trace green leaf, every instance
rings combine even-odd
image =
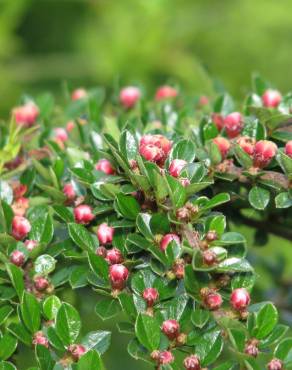
[[[207,210],[211,209],[227,202],[230,201],[230,195],[227,193],[219,193],[211,199],[207,201],[205,205],[201,208],[200,207],[200,211],[204,212]]]
[[[70,282],[71,287],[74,289],[80,288],[86,286],[88,283],[88,267],[86,266],[76,266],[71,273],[69,282]]]
[[[0,342],[0,358],[1,360],[5,360],[11,357],[11,356],[14,352],[16,350],[17,344],[17,339],[10,334],[8,333],[6,333],[1,337]]]
[[[142,360],[151,364],[152,365],[153,363],[150,358],[148,352],[146,348],[140,344],[136,338],[133,338],[129,343],[127,349],[130,356],[137,360]]]
[[[12,307],[8,305],[3,305],[5,306],[0,307],[0,325],[2,325],[2,324],[10,315],[13,311],[13,308]]]
[[[262,306],[260,310],[256,315],[256,326],[253,331],[253,336],[254,336],[258,339],[262,339],[269,335],[274,328],[278,321],[278,314],[277,310],[273,304],[272,303],[268,303],[263,306]]]
[[[284,362],[286,362],[288,359],[290,364],[291,363],[292,349],[292,337],[291,337],[283,339],[280,343],[279,343],[274,352],[274,356]]]
[[[82,343],[88,351],[89,350],[93,349],[95,350],[101,355],[109,348],[111,339],[111,332],[107,331],[94,331],[96,332],[91,332],[89,333],[83,338]]]
[[[136,199],[132,196],[126,195],[119,193],[116,197],[118,209],[122,215],[126,218],[131,220],[135,220],[141,208],[139,204]]]
[[[82,249],[86,251],[95,251],[99,244],[98,241],[97,237],[91,233],[87,231],[87,229],[82,225],[74,223],[70,223],[69,222],[68,227],[69,234],[74,243]]]
[[[19,298],[21,299],[23,294],[24,288],[23,274],[21,269],[15,265],[10,263],[9,262],[6,266],[7,271],[13,286]]]
[[[217,359],[221,352],[223,348],[223,342],[222,338],[221,333],[220,331],[213,331],[202,335],[201,339],[196,347],[196,352],[200,358],[203,366],[206,366],[212,363]]]
[[[69,345],[75,342],[79,334],[81,327],[81,323],[79,314],[74,307],[67,303],[62,303],[62,304],[58,311],[56,318],[56,325],[55,323],[56,332],[62,341],[64,345]]]
[[[253,161],[250,155],[248,154],[237,144],[238,145],[235,145],[233,149],[236,157],[241,166],[247,169],[251,167],[253,163]]]
[[[54,258],[47,254],[45,254],[40,256],[35,260],[34,267],[36,274],[41,275],[47,275],[53,271],[54,271],[56,265],[56,261]]]
[[[195,158],[196,148],[194,143],[190,140],[179,140],[173,147],[170,154],[170,162],[174,159],[180,159],[184,160],[188,162],[193,162]]]
[[[271,333],[264,339],[260,341],[260,348],[266,348],[277,342],[284,336],[288,329],[288,326],[280,324],[278,325],[276,325]]]
[[[240,258],[235,257],[231,257],[226,259],[218,264],[216,268],[216,271],[221,272],[249,272],[254,270],[247,260]]]
[[[22,323],[20,324],[13,323],[9,325],[8,330],[11,333],[18,339],[26,345],[29,346],[31,346],[32,342],[32,336]]]
[[[200,328],[204,327],[210,318],[210,312],[204,309],[197,308],[192,313],[191,319],[194,325]]]
[[[39,241],[40,242],[45,244],[49,244],[53,237],[54,233],[54,229],[51,214],[47,213],[44,218],[40,218],[36,219],[32,222],[31,229],[29,236],[30,239]]]
[[[50,186],[42,184],[36,184],[36,186],[40,188],[44,193],[48,195],[54,200],[60,203],[64,202],[66,199],[66,198],[62,191],[59,190],[52,186]]]
[[[276,208],[288,208],[292,206],[292,198],[289,194],[289,192],[283,192],[279,194],[275,197],[275,200]]]
[[[152,351],[158,349],[160,341],[160,330],[159,325],[155,318],[148,315],[142,314],[140,313],[137,318],[135,326],[135,332],[138,339],[141,344],[150,351]]]
[[[87,369],[94,370],[103,370],[103,367],[102,362],[98,353],[94,350],[90,350],[81,357],[77,364],[77,370],[83,370]]]
[[[34,333],[39,330],[41,321],[41,310],[40,305],[38,301],[35,297],[35,296],[29,293],[25,292],[24,293],[22,301],[20,308],[21,308],[21,313],[22,319],[24,323],[28,330],[32,333]]]
[[[54,366],[55,366],[55,362],[52,357],[50,352],[49,349],[42,345],[37,345],[35,350],[36,354],[36,357],[38,365],[40,368],[40,370],[53,370]]]
[[[137,141],[135,137],[131,132],[126,130],[122,132],[120,139],[120,149],[124,156],[129,160],[131,160],[136,159],[138,148]]]
[[[108,281],[109,277],[109,266],[108,264],[103,257],[97,255],[93,253],[88,253],[88,256],[89,264],[93,272],[99,277],[100,277],[106,281]]]
[[[267,206],[269,202],[270,198],[270,192],[267,190],[258,186],[254,186],[250,191],[248,195],[248,198],[251,205],[256,209],[260,210],[264,210]]]
[[[96,314],[103,320],[106,320],[115,316],[120,312],[120,307],[119,302],[117,299],[109,298],[104,298],[99,301],[96,306],[95,309]]]
[[[216,100],[214,104],[214,112],[218,113],[222,113],[223,115],[224,116],[234,111],[234,103],[230,95],[226,94],[221,94]]]
[[[232,370],[235,364],[232,360],[225,362],[218,366],[213,369],[214,370]]]
[[[65,222],[67,223],[72,222],[74,222],[74,218],[73,214],[72,209],[66,207],[62,205],[54,205],[53,208],[54,212]]]
[[[169,189],[169,193],[172,204],[174,208],[178,208],[182,207],[185,203],[187,199],[186,189],[184,187],[178,180],[171,176],[167,175],[166,174],[166,178]]]
[[[154,237],[151,230],[150,225],[151,216],[147,213],[139,213],[137,217],[136,222],[138,228],[143,235],[144,235],[147,240],[151,240],[151,242],[154,238]]]
[[[52,320],[55,319],[56,316],[59,309],[61,305],[61,301],[60,300],[57,296],[53,295],[51,296],[46,298],[44,302],[43,303],[43,311],[48,320]]]
[[[0,364],[0,370],[17,370],[17,369],[13,364],[9,362],[1,361]]]

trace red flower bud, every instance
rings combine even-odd
[[[129,273],[128,269],[124,266],[120,264],[115,264],[110,266],[109,271],[110,279],[113,290],[114,289],[122,290],[124,288],[129,275]]]
[[[291,158],[292,158],[292,140],[291,140],[287,142],[285,146],[285,154]]]
[[[136,104],[140,98],[141,94],[140,89],[136,87],[131,86],[123,88],[120,92],[120,101],[124,108],[128,109],[131,108],[136,105]]]
[[[44,347],[49,348],[49,344],[48,339],[47,339],[42,331],[39,331],[34,334],[32,343],[34,346],[39,345],[46,346]]]
[[[101,159],[96,163],[95,168],[97,170],[103,172],[108,175],[112,175],[115,174],[115,171],[110,161],[106,159]]]
[[[190,184],[190,180],[187,178],[180,178],[179,180],[181,184],[185,187],[189,186]]]
[[[37,106],[32,102],[29,102],[24,105],[14,108],[12,113],[13,113],[15,120],[17,124],[24,127],[28,127],[32,126],[35,122],[39,114],[39,110]]]
[[[160,249],[163,251],[165,251],[170,242],[174,241],[173,240],[178,244],[180,244],[180,239],[177,235],[173,233],[169,233],[169,234],[164,235],[160,243]]]
[[[243,119],[240,113],[238,112],[233,112],[225,117],[224,120],[224,126],[227,134],[229,138],[233,138],[237,136],[238,136],[241,131],[243,122]]]
[[[199,357],[196,355],[191,355],[185,358],[183,363],[186,370],[201,370],[200,361]]]
[[[233,290],[230,298],[230,302],[232,306],[235,310],[242,310],[246,308],[249,305],[250,301],[250,296],[248,292],[245,288],[238,288],[234,290]]]
[[[161,154],[159,155],[163,158],[158,158],[154,160],[158,162],[158,161],[162,159],[165,159],[170,151],[172,146],[172,144],[167,138],[162,135],[146,135],[141,138],[139,145],[139,151],[142,156],[140,149],[141,150],[143,146],[147,146],[149,145],[151,149],[153,145],[154,146],[163,151],[161,151],[155,152]]]
[[[270,370],[282,370],[284,369],[282,361],[276,358],[272,359],[268,364],[267,369]]]
[[[97,231],[97,236],[100,243],[103,244],[112,243],[113,238],[114,234],[114,228],[109,226],[105,223],[103,223],[99,225]]]
[[[47,289],[49,285],[49,281],[45,278],[41,276],[39,276],[35,278],[34,283],[35,289],[38,291],[43,291]]]
[[[67,199],[67,200],[72,201],[76,198],[76,193],[74,187],[71,183],[66,183],[68,184],[65,184],[63,188],[63,192]]]
[[[71,96],[71,98],[73,101],[85,98],[87,95],[87,91],[83,88],[79,88],[74,90]]]
[[[212,242],[218,239],[218,236],[216,231],[214,230],[209,230],[206,235],[205,239],[209,242]]]
[[[224,125],[224,119],[222,115],[218,113],[212,113],[211,117],[212,121],[216,126],[219,132],[220,131],[223,129]]]
[[[14,216],[12,222],[12,235],[15,239],[20,240],[24,239],[28,234],[30,232],[31,228],[30,222],[24,217],[20,216]]]
[[[29,207],[29,199],[24,197],[19,197],[12,205],[12,209],[15,216],[24,216],[26,212],[26,211]]]
[[[25,256],[22,251],[17,250],[15,250],[11,253],[10,258],[10,262],[19,267],[23,265],[25,261]]]
[[[22,198],[27,191],[27,186],[23,184],[19,183],[13,188],[13,191],[14,199]]]
[[[187,161],[179,159],[174,159],[171,163],[169,167],[169,172],[171,176],[175,177],[179,177],[180,173],[185,166],[186,166],[187,162]]]
[[[123,256],[120,250],[116,248],[111,248],[113,249],[108,250],[105,258],[111,265],[115,264],[119,264],[123,262]]]
[[[68,352],[71,354],[73,361],[78,362],[81,357],[86,353],[86,349],[83,345],[77,344],[73,344],[68,347]]]
[[[153,307],[154,303],[159,299],[159,294],[157,290],[158,289],[152,288],[146,288],[143,292],[143,298],[146,302],[148,307]]]
[[[31,252],[38,244],[39,243],[35,240],[26,240],[24,243],[24,244],[29,252]]]
[[[210,266],[214,265],[217,261],[217,257],[215,252],[211,250],[207,250],[202,253],[202,255],[204,264]]]
[[[220,152],[222,157],[225,158],[229,150],[231,145],[228,139],[219,136],[215,138],[214,137],[213,141],[217,146]]]
[[[239,145],[247,154],[252,155],[253,155],[254,152],[255,140],[247,136],[243,136],[239,138],[238,138],[237,142]]]
[[[74,216],[76,223],[82,224],[86,224],[92,221],[95,217],[93,213],[92,214],[92,209],[90,206],[86,205],[80,205],[75,208],[74,209]]]
[[[155,95],[155,99],[158,101],[166,99],[169,99],[177,97],[178,93],[176,89],[170,86],[165,85],[158,88]]]
[[[262,168],[266,167],[275,156],[277,152],[277,147],[275,143],[271,141],[265,140],[260,140],[255,144],[254,153],[254,166],[260,168]]]
[[[220,308],[223,302],[221,295],[218,293],[208,293],[204,298],[204,302],[207,308],[211,310],[216,310]]]
[[[65,129],[60,127],[54,129],[54,138],[58,141],[62,142],[66,142],[68,139],[68,135]]]
[[[257,356],[259,352],[258,347],[253,344],[247,344],[245,347],[244,352],[248,355],[253,357],[257,357]]]
[[[271,89],[269,89],[265,91],[265,92],[262,96],[262,102],[265,107],[272,108],[276,108],[280,103],[282,99],[282,97],[279,91]]]
[[[105,258],[107,255],[107,249],[105,247],[101,246],[97,248],[96,251],[96,255],[100,256]]]
[[[180,327],[179,323],[175,320],[167,320],[163,322],[162,326],[162,330],[165,335],[171,340],[173,340],[178,336],[180,331]]]
[[[67,132],[70,132],[74,129],[75,125],[74,121],[68,121],[66,125],[66,128]]]
[[[159,361],[160,364],[163,365],[172,363],[174,361],[174,357],[172,353],[169,351],[163,351],[161,352],[160,352],[158,361]]]
[[[144,157],[147,160],[153,162],[159,162],[163,160],[164,156],[162,149],[156,146],[151,144],[146,144],[148,145],[143,145],[139,147],[139,151],[140,155]]]

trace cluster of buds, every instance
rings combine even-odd
[[[48,288],[50,284],[47,278],[42,276],[36,276],[34,280],[34,285],[35,289],[39,292],[44,292]]]
[[[240,133],[242,129],[243,125],[243,119],[242,115],[238,112],[235,112],[231,113],[224,118],[224,126],[227,136],[232,139],[233,138],[237,137]]]
[[[80,205],[76,207],[75,206],[73,213],[74,211],[74,214],[75,222],[81,224],[87,224],[91,222],[95,217],[95,216],[92,211],[92,209],[90,206],[86,205]]]
[[[122,263],[124,259],[122,254],[120,250],[116,248],[111,248],[113,249],[106,250],[106,254],[105,259],[110,265],[118,264]]]
[[[24,216],[26,212],[29,207],[29,199],[25,197],[20,197],[16,199],[15,199],[11,207],[15,216]]]
[[[154,162],[162,166],[169,153],[171,149],[172,144],[167,138],[162,135],[146,135],[141,138],[139,145],[139,151],[140,155],[144,157],[146,160]]]
[[[203,263],[208,266],[212,266],[218,262],[216,253],[214,251],[210,250],[206,250],[202,252]]]
[[[196,355],[191,355],[187,357],[184,360],[183,364],[185,369],[188,370],[201,370],[201,366],[199,357]]]
[[[176,320],[170,319],[165,321],[164,321],[162,325],[162,332],[166,335],[169,340],[174,340],[179,336],[180,332],[180,325]]]
[[[129,276],[129,271],[124,265],[120,264],[114,264],[110,266],[109,271],[109,276],[112,288],[113,289],[118,291],[123,290],[126,284],[127,280]]]
[[[97,236],[99,241],[101,245],[110,244],[112,243],[114,234],[114,228],[109,226],[107,223],[103,223],[99,225],[97,229]]]
[[[83,345],[79,344],[71,344],[67,349],[71,357],[74,362],[78,362],[81,357],[86,353],[86,349]]]
[[[258,356],[259,350],[258,348],[259,342],[257,339],[251,339],[249,340],[248,340],[245,346],[244,352],[248,355],[256,358]]]
[[[180,208],[176,211],[176,215],[177,219],[181,221],[186,222],[190,221],[194,216],[196,216],[199,210],[198,206],[197,205],[193,205],[191,202],[187,202],[184,206]]]
[[[30,253],[34,248],[36,248],[38,246],[38,242],[35,240],[27,239],[24,243],[25,246]]]
[[[13,109],[13,115],[17,124],[20,126],[26,127],[30,127],[35,123],[37,119],[39,114],[39,110],[37,106],[32,102],[29,102],[21,106],[19,106]]]
[[[146,303],[148,308],[149,308],[153,307],[156,302],[158,301],[159,297],[159,293],[157,289],[155,288],[146,288],[143,292],[142,296]]]
[[[41,345],[47,348],[49,348],[49,342],[48,340],[42,331],[39,331],[35,333],[33,337],[32,343],[35,347],[37,345]]]
[[[283,364],[284,363],[280,360],[276,358],[272,359],[268,364],[267,369],[270,370],[282,370],[284,369]]]
[[[160,351],[156,350],[151,353],[151,358],[155,361],[156,361],[158,365],[165,365],[170,364],[174,361],[174,357],[171,351]]]
[[[206,288],[202,288],[200,292],[202,299],[203,302],[206,308],[213,311],[217,310],[222,306],[223,302],[222,296],[214,289]]]
[[[119,95],[120,102],[123,107],[127,109],[133,108],[137,103],[139,100],[141,96],[141,92],[139,88],[133,86],[129,86],[124,88],[120,91],[120,97]]]
[[[277,145],[271,141],[265,140],[260,140],[255,144],[254,149],[253,157],[254,167],[259,168],[263,168],[267,166],[276,155],[277,153]]]
[[[23,265],[25,261],[25,257],[24,253],[18,250],[15,250],[11,253],[10,258],[10,262],[19,267]]]
[[[104,173],[108,175],[113,175],[115,174],[115,170],[112,165],[110,161],[108,160],[103,158],[98,161],[95,166],[95,169]]]

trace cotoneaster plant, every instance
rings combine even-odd
[[[147,102],[140,87],[128,87],[121,90],[113,101],[106,104],[103,89],[76,89],[64,109],[56,106],[51,95],[45,93],[34,100],[25,96],[23,104],[12,110],[11,126],[2,125],[1,189],[0,236],[1,253],[0,312],[1,333],[0,344],[0,364],[3,369],[16,369],[18,342],[27,345],[36,359],[35,369],[47,370],[74,369],[105,369],[100,357],[109,346],[110,333],[106,331],[91,332],[85,337],[80,336],[81,318],[74,307],[58,298],[62,289],[92,287],[97,297],[96,314],[103,320],[111,319],[122,311],[124,319],[117,324],[120,331],[133,336],[127,347],[129,354],[136,359],[148,362],[153,369],[162,370],[290,369],[292,365],[292,338],[285,336],[288,327],[280,323],[277,310],[272,302],[255,302],[252,293],[256,275],[248,259],[246,239],[232,225],[235,219],[289,238],[291,231],[291,177],[292,173],[290,95],[283,97],[257,77],[255,81],[256,91],[247,98],[241,111],[236,111],[230,97],[224,94],[212,101],[205,96],[195,100],[185,97],[175,87],[163,86],[157,90],[154,100]]]

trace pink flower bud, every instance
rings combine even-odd
[[[171,163],[169,167],[169,172],[171,176],[175,177],[179,177],[180,173],[185,166],[187,165],[187,161],[180,159],[174,159]]]
[[[224,126],[227,134],[229,138],[233,138],[237,136],[238,136],[241,131],[243,122],[243,119],[240,113],[238,112],[233,112],[225,117],[224,120]]]
[[[250,296],[248,292],[245,288],[238,288],[234,290],[233,290],[230,298],[230,302],[232,306],[235,310],[242,310],[246,308],[249,305],[250,301]]]
[[[212,113],[211,117],[212,121],[216,126],[219,132],[220,131],[223,129],[224,125],[224,119],[222,115],[218,113]]]
[[[74,90],[71,96],[71,98],[73,101],[85,98],[87,95],[87,91],[83,88],[79,88]]]
[[[74,129],[75,125],[74,121],[68,121],[66,125],[66,128],[67,132],[70,132]]]
[[[114,228],[109,226],[105,223],[103,223],[99,225],[97,231],[97,236],[99,240],[100,243],[103,244],[112,243],[113,238],[114,234]]]
[[[46,346],[44,347],[49,348],[49,344],[48,339],[47,339],[42,331],[39,331],[34,334],[32,343],[34,346],[39,345]]]
[[[24,105],[14,108],[12,113],[13,113],[16,123],[21,126],[26,127],[31,127],[35,122],[39,114],[39,110],[38,108],[33,102],[29,102]]]
[[[165,85],[158,88],[155,95],[155,99],[158,101],[167,99],[171,99],[177,97],[178,93],[178,91],[174,88],[170,86],[166,85]]]
[[[171,340],[173,340],[178,336],[180,331],[180,327],[179,323],[175,320],[167,320],[163,322],[162,326],[162,330],[165,335]]]
[[[47,289],[49,285],[49,281],[44,277],[40,276],[37,276],[34,280],[34,285],[36,290],[39,291],[43,291]]]
[[[253,357],[257,357],[257,356],[259,352],[258,347],[253,344],[247,344],[245,347],[244,352],[248,355]]]
[[[111,248],[113,249],[108,250],[105,258],[108,262],[108,263],[112,265],[115,264],[119,264],[123,262],[123,256],[120,250],[116,248]]]
[[[24,244],[29,252],[31,252],[38,244],[39,243],[35,240],[26,240],[24,243]]]
[[[238,138],[237,142],[239,145],[247,154],[252,155],[253,155],[254,151],[255,144],[255,140],[247,136],[243,136]]]
[[[222,158],[225,158],[227,155],[231,145],[228,139],[219,136],[215,138],[214,137],[213,141],[217,146],[221,154]]]
[[[183,363],[186,370],[201,370],[200,361],[199,357],[196,355],[191,355],[185,358]]]
[[[282,361],[276,358],[272,359],[268,364],[267,369],[270,370],[282,370],[284,369]]]
[[[207,308],[211,310],[216,310],[220,308],[223,302],[221,295],[218,293],[208,293],[204,298],[204,302]]]
[[[95,166],[95,169],[99,171],[101,171],[108,175],[112,175],[115,174],[115,171],[110,161],[106,159],[100,159]]]
[[[25,256],[22,251],[16,250],[15,250],[11,253],[10,258],[10,262],[19,267],[23,265],[25,261]]]
[[[292,140],[291,140],[287,142],[285,146],[285,154],[291,158],[292,158]]]
[[[172,143],[165,136],[156,134],[158,135],[146,135],[142,137],[139,144],[139,148],[141,148],[148,145],[154,146],[162,150],[162,151],[161,155],[165,158],[166,158],[170,151],[172,146]]]
[[[30,222],[24,217],[20,216],[14,216],[12,222],[12,235],[15,239],[20,240],[24,239],[28,234],[30,232],[31,228]]]
[[[127,268],[121,264],[113,264],[115,265],[111,265],[109,269],[109,275],[111,283],[113,289],[121,290],[124,288],[129,275],[129,272]]]
[[[107,256],[107,249],[105,247],[101,246],[97,248],[96,251],[96,255],[100,256],[104,258]]]
[[[140,89],[136,87],[131,86],[123,88],[120,92],[120,101],[124,108],[128,109],[131,108],[136,105],[136,104],[140,98],[141,94]]]
[[[259,168],[263,168],[267,166],[275,156],[277,152],[277,147],[275,143],[271,141],[265,140],[260,140],[255,144],[254,153],[254,166]]]
[[[154,303],[159,299],[159,294],[157,290],[158,289],[152,288],[146,288],[143,292],[143,298],[145,301],[147,305],[147,307],[153,307]]]
[[[171,363],[174,361],[174,357],[172,353],[169,351],[163,351],[159,353],[159,357],[158,362],[162,365],[170,364]]]
[[[185,187],[189,186],[190,184],[190,180],[187,178],[180,178],[179,180],[181,184]]]
[[[217,261],[217,257],[215,252],[211,250],[207,250],[202,253],[202,255],[204,264],[208,265],[206,266],[211,266],[215,264]]]
[[[214,230],[209,230],[206,235],[205,239],[209,242],[212,242],[218,239],[218,236],[216,231]]]
[[[74,216],[76,223],[82,224],[86,224],[92,221],[95,217],[93,213],[92,214],[92,209],[90,206],[86,205],[80,205],[75,208],[74,209]]]
[[[67,199],[67,200],[72,201],[76,198],[76,193],[74,187],[71,183],[66,183],[68,184],[65,184],[63,188],[63,192]]]
[[[65,129],[60,127],[54,129],[54,138],[58,141],[62,142],[66,142],[68,139],[68,135]]]
[[[22,198],[24,196],[27,191],[27,186],[23,184],[19,183],[14,187],[13,186],[13,191],[14,199]]]
[[[68,347],[68,351],[71,355],[74,362],[78,362],[81,357],[86,353],[86,349],[83,345],[77,344],[73,344]]]
[[[144,157],[147,161],[155,162],[159,162],[163,160],[164,156],[162,149],[152,144],[146,144],[148,145],[144,145],[140,146],[139,151],[140,155]]]
[[[262,102],[265,107],[272,108],[276,108],[280,103],[282,99],[282,97],[279,91],[271,89],[269,89],[265,91],[265,92],[262,96]]]
[[[173,233],[169,233],[169,234],[164,235],[160,243],[160,249],[163,251],[165,251],[167,247],[173,240],[178,244],[180,245],[180,240],[179,236]]]
[[[204,96],[200,96],[199,100],[199,104],[200,106],[204,106],[209,104],[209,99],[208,97],[203,95]]]
[[[11,207],[12,207],[13,212],[15,216],[24,216],[26,212],[29,207],[29,199],[24,197],[20,197],[13,203]]]

